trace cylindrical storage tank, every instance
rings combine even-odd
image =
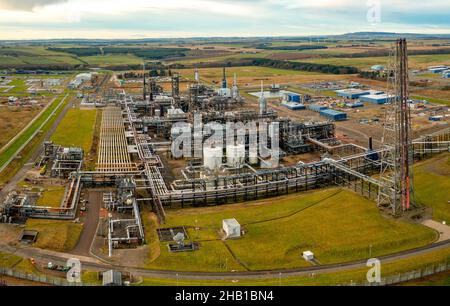
[[[241,144],[237,145],[231,145],[227,146],[226,152],[227,156],[227,165],[230,167],[238,168],[242,167],[245,163],[245,146],[244,144]]]
[[[203,149],[203,163],[204,167],[209,169],[211,170],[215,170],[219,169],[222,164],[223,153],[223,149],[220,147],[215,147],[213,148],[205,146]]]

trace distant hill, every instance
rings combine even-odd
[[[412,39],[450,39],[450,34],[428,34],[406,33],[382,32],[356,32],[352,33],[346,33],[348,34],[329,36],[329,37],[345,39],[391,39],[403,38]]]

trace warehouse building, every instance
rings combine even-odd
[[[346,103],[345,106],[350,108],[354,108],[363,107],[364,105],[364,104],[360,102],[356,102],[354,103]]]
[[[449,69],[449,67],[448,66],[444,66],[440,65],[442,66],[434,66],[428,67],[428,70],[433,73],[440,73],[444,72],[444,71]]]
[[[343,112],[330,109],[326,109],[321,111],[320,110],[320,115],[334,121],[342,121],[347,119],[347,114]]]
[[[281,105],[291,110],[302,110],[306,109],[305,105],[299,103],[287,102],[283,102]]]
[[[310,110],[317,112],[319,112],[326,109],[328,108],[325,106],[320,105],[316,104],[311,104],[306,107]]]
[[[337,95],[348,99],[356,99],[364,95],[368,95],[372,92],[363,90],[355,89],[349,88],[351,89],[348,89],[336,90]]]
[[[369,95],[362,96],[359,98],[361,102],[365,102],[377,104],[383,104],[387,103],[390,97],[392,97],[391,95],[389,98],[387,94],[381,94],[375,95],[371,94]]]
[[[283,101],[288,102],[294,102],[299,103],[301,100],[301,96],[300,94],[292,93],[285,93],[283,96]]]

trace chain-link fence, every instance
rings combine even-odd
[[[421,269],[413,270],[408,272],[395,274],[390,276],[382,277],[380,283],[369,283],[368,281],[358,282],[353,282],[341,284],[343,286],[381,286],[392,285],[405,282],[419,279],[428,276],[450,270],[450,263],[447,261],[434,264]],[[69,282],[65,279],[47,275],[38,275],[26,273],[12,269],[4,268],[0,267],[0,275],[3,275],[25,280],[43,283],[56,286],[98,286],[98,284],[80,283],[75,283]]]
[[[12,269],[0,267],[0,275],[8,276],[20,279],[47,284],[57,286],[92,286],[92,284],[80,283],[69,282],[63,278],[46,275],[39,275],[28,273],[23,272]]]
[[[346,286],[384,286],[397,284],[401,283],[415,280],[420,279],[424,277],[439,273],[446,272],[444,271],[450,270],[450,263],[447,261],[439,263],[427,266],[423,268],[411,271],[387,276],[381,278],[381,283],[369,283],[368,281],[358,282],[351,282],[342,285]]]

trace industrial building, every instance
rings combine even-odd
[[[291,110],[302,110],[306,109],[306,106],[304,104],[289,102],[282,102],[282,104],[281,105]]]
[[[285,102],[289,102],[300,103],[301,101],[301,96],[300,94],[292,93],[285,93],[283,96],[283,101]]]
[[[364,107],[364,104],[360,102],[356,102],[352,103],[345,103],[345,106],[351,108],[355,108]]]
[[[225,238],[228,239],[237,238],[241,237],[241,226],[236,219],[232,218],[233,219],[227,219],[223,220],[222,228],[225,234]]]
[[[392,96],[388,96],[387,94],[379,94],[373,95],[375,94],[370,94],[368,95],[364,95],[359,98],[359,99],[361,102],[365,102],[377,104],[384,104],[388,103],[391,98],[392,100]]]
[[[343,112],[330,109],[325,109],[320,111],[320,115],[329,119],[333,121],[342,121],[347,119],[347,114]]]
[[[370,91],[361,90],[357,89],[350,88],[348,89],[337,90],[334,92],[336,92],[338,96],[343,97],[349,99],[356,99],[362,96],[371,94],[370,93]]]
[[[316,104],[310,104],[306,107],[310,110],[317,112],[319,112],[323,110],[327,109],[327,107],[322,105]]]
[[[428,70],[431,72],[436,74],[444,72],[444,71],[449,69],[450,67],[441,65],[437,66],[432,66],[428,67]]]
[[[68,87],[71,89],[76,89],[80,87],[83,83],[91,80],[92,78],[92,74],[90,73],[82,73],[75,76],[75,78],[69,83]]]

